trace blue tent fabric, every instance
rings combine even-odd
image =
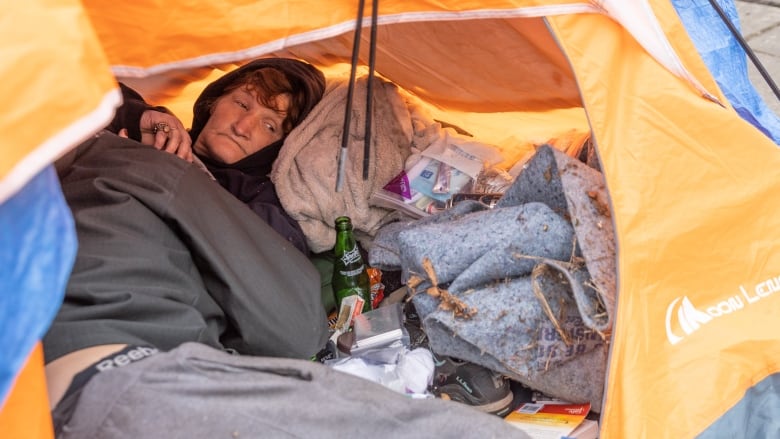
[[[75,258],[77,242],[73,219],[63,197],[55,170],[50,165],[30,181],[15,195],[0,205],[0,291],[0,408],[4,404],[16,377],[36,342],[42,338],[62,302],[66,283]]]
[[[728,100],[742,118],[752,124],[780,146],[780,118],[771,111],[758,93],[748,77],[748,59],[744,50],[709,0],[671,0],[697,50]],[[736,5],[733,0],[715,0],[734,26],[741,31]]]
[[[780,410],[780,374],[773,374],[760,381],[747,391],[744,398],[738,402],[735,406],[702,432],[696,439],[742,438],[780,438],[780,419],[776,415]]]

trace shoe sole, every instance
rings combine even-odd
[[[504,411],[509,408],[514,398],[514,393],[510,390],[506,396],[499,400],[490,403],[479,405],[471,404],[467,399],[463,397],[463,393],[459,391],[453,392],[453,394],[448,393],[445,389],[441,389],[440,391],[439,397],[468,405],[480,411],[493,414],[500,415]]]

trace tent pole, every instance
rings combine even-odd
[[[360,41],[365,0],[359,0],[352,51],[350,77],[348,87],[348,92],[346,100],[344,120],[340,153],[338,159],[338,165],[335,191],[340,192],[343,185],[344,174],[347,158],[348,144],[350,129],[352,101],[356,72],[359,56]]]
[[[369,175],[370,156],[371,146],[371,133],[373,98],[373,81],[375,69],[376,45],[377,20],[378,14],[378,0],[372,0],[372,18],[370,35],[369,68],[366,103],[365,137],[364,142],[363,171],[363,180],[367,182]]]
[[[715,0],[709,0],[709,2],[729,29],[732,34],[737,40],[764,79],[772,90],[776,97],[780,100],[780,91],[775,83],[760,61],[744,39],[741,34]]]

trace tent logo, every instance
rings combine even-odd
[[[751,293],[743,285],[739,286],[740,293],[727,298],[703,310],[695,307],[687,296],[675,298],[666,309],[665,326],[667,338],[672,345],[679,343],[683,338],[692,334],[705,325],[717,318],[740,311],[748,305],[752,305],[776,292],[780,292],[780,276],[778,276],[756,284]]]
[[[682,340],[684,336],[676,335],[672,328],[672,320],[675,308],[677,309],[677,320],[679,326],[686,335],[690,335],[701,327],[701,325],[708,323],[713,319],[710,315],[695,308],[688,297],[679,298],[678,296],[667,308],[665,325],[666,325],[667,338],[672,345],[676,344]],[[676,304],[680,302],[679,308]]]

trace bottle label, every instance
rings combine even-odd
[[[364,269],[364,265],[362,265],[358,268],[353,270],[345,271],[340,271],[339,269],[339,274],[343,276],[346,276],[350,277],[359,275]]]
[[[341,258],[342,264],[347,265],[356,262],[358,262],[361,258],[357,245],[350,250],[345,252]]]

